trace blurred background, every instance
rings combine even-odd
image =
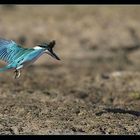
[[[0,36],[3,38],[12,39],[26,47],[32,47],[41,42],[53,40],[56,40],[56,49],[57,50],[62,59],[61,65],[64,62],[72,61],[73,64],[82,59],[82,64],[80,63],[75,64],[81,67],[90,67],[94,68],[100,66],[104,67],[104,69],[95,69],[98,71],[122,70],[127,68],[132,69],[139,70],[139,65],[136,66],[135,68],[130,65],[130,61],[134,63],[134,64],[139,64],[138,59],[139,59],[139,51],[131,53],[127,51],[135,49],[138,44],[139,46],[139,15],[138,17],[139,7],[137,6],[73,6],[57,6],[49,5],[51,6],[39,5],[1,5],[0,10]],[[38,63],[43,63],[44,65],[43,59],[45,62],[49,61],[59,64],[51,59],[44,56]]]
[[[77,6],[71,5],[57,5],[0,5],[0,38],[10,39],[26,47],[31,48],[42,42],[56,40],[56,45],[54,50],[61,59],[61,61],[56,60],[47,55],[41,57],[31,66],[23,70],[20,79],[17,80],[13,79],[14,73],[10,72],[0,73],[0,115],[2,116],[0,122],[0,130],[1,134],[69,134],[77,133],[96,134],[138,134],[140,130],[139,120],[140,90],[139,86],[140,74],[139,72],[140,68],[140,8],[139,6],[95,6],[81,5]],[[2,67],[5,63],[1,61],[0,66]]]

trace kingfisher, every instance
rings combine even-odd
[[[60,60],[60,58],[54,53],[53,49],[55,45],[55,40],[52,40],[52,41],[39,44],[32,48],[25,48],[18,44],[12,40],[9,40],[0,38],[0,60],[2,60],[6,62],[8,64],[2,68],[0,68],[0,72],[4,72],[10,70],[16,70],[14,71],[15,75],[15,79],[20,77],[21,73],[21,69],[22,69],[27,66],[28,66],[34,62],[42,55],[46,53],[54,58],[58,60]]]

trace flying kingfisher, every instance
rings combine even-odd
[[[5,71],[14,69],[15,75],[15,79],[20,77],[21,72],[19,71],[24,67],[29,65],[36,61],[39,57],[45,53],[46,53],[58,60],[60,60],[60,59],[53,51],[53,47],[55,46],[55,42],[54,40],[48,43],[44,43],[37,45],[33,48],[24,48],[20,45],[16,43],[12,40],[0,39],[0,59],[6,62],[8,64],[5,67],[1,68],[0,67],[0,72],[4,72]]]

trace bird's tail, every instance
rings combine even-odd
[[[0,73],[8,70],[12,69],[12,67],[8,65],[9,66],[6,66],[2,68],[0,68]]]

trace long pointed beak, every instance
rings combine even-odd
[[[50,52],[46,52],[54,58],[58,60],[60,60],[60,58],[53,52],[52,52],[48,51]]]
[[[51,56],[58,60],[60,60],[60,58],[53,52],[52,51]]]

